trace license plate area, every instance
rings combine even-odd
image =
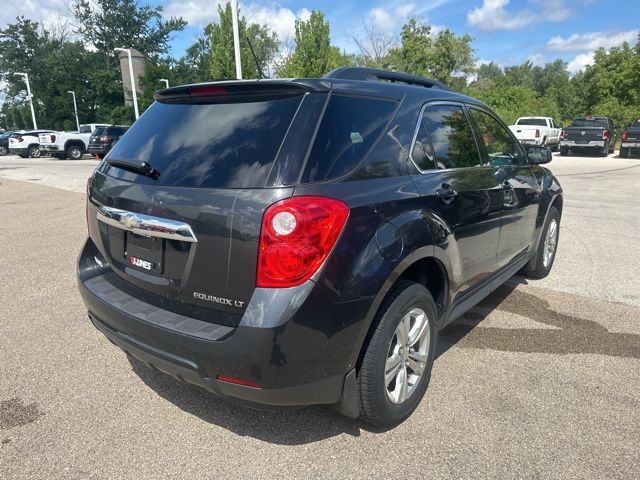
[[[124,259],[129,266],[143,271],[161,274],[163,271],[163,262],[165,247],[165,239],[156,237],[151,237],[139,235],[129,231],[125,232],[124,253]]]

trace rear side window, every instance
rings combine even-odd
[[[426,129],[434,152],[436,167],[440,169],[457,168],[480,166],[481,162],[472,131],[462,107],[450,105],[435,105],[427,108],[424,113],[423,120]]]
[[[302,183],[327,180],[346,174],[359,164],[374,145],[388,124],[397,106],[396,101],[336,95],[332,95],[330,99],[319,127],[317,135],[301,179]]]
[[[170,186],[216,188],[256,188],[264,186],[280,146],[302,98],[298,96],[266,100],[211,104],[177,103],[154,103],[117,143],[110,153],[110,158],[130,162],[148,162],[159,174],[159,178],[155,180],[114,167],[105,165],[107,173],[126,180]]]

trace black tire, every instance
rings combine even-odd
[[[611,154],[615,152],[615,146],[614,144],[610,144],[609,147],[608,154]]]
[[[2,146],[0,146],[0,156],[4,156],[7,155],[8,151],[8,149],[6,147]]]
[[[561,147],[560,150],[560,155],[563,156],[567,156],[569,152],[569,148],[567,147]]]
[[[619,156],[622,158],[629,158],[629,149],[621,146]]]
[[[72,160],[79,160],[83,158],[84,152],[83,148],[77,145],[70,145],[66,150],[66,156],[70,158]]]
[[[28,157],[33,158],[40,158],[41,154],[40,153],[39,146],[30,146],[28,150]]]
[[[549,210],[535,255],[532,258],[526,266],[522,269],[521,273],[530,278],[537,279],[541,279],[546,277],[552,269],[556,256],[560,230],[560,213],[556,207],[552,206]],[[555,245],[550,260],[545,260],[545,248],[549,234],[550,225],[555,221],[556,222]]]
[[[607,157],[609,152],[609,147],[605,145],[599,152],[598,155],[602,157]]]
[[[105,159],[103,158],[107,155],[105,154],[96,154],[96,155],[100,160]]]
[[[401,423],[412,414],[419,404],[427,389],[435,356],[438,332],[436,320],[437,312],[435,304],[428,290],[422,284],[401,280],[394,287],[382,304],[374,321],[375,329],[366,348],[358,374],[358,388],[361,418],[370,424],[381,427],[392,427]],[[391,358],[390,353],[394,340],[399,346],[399,338],[395,333],[402,320],[414,309],[419,309],[424,312],[428,323],[429,337],[424,336],[425,359],[422,373],[411,387],[412,389],[404,401],[395,404],[391,399],[386,387],[391,384],[385,381],[386,362]],[[400,369],[404,368],[405,376],[410,372],[415,373],[406,362],[400,359]],[[401,348],[391,356],[411,355],[407,352],[414,350]],[[399,374],[390,381],[396,384]],[[419,320],[414,320],[413,326]],[[407,386],[411,383],[407,380]]]

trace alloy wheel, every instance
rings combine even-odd
[[[550,266],[556,251],[558,236],[558,223],[556,219],[552,219],[548,227],[547,234],[545,240],[543,254],[543,264],[545,268]]]
[[[421,308],[414,308],[407,313],[398,324],[390,344],[385,367],[385,383],[387,396],[393,404],[402,404],[413,394],[423,375],[429,353],[431,332],[427,315]]]

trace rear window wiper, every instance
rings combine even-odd
[[[126,170],[143,175],[147,176],[155,180],[159,178],[160,174],[157,170],[152,167],[149,163],[145,162],[133,163],[115,159],[108,159],[107,164]]]

